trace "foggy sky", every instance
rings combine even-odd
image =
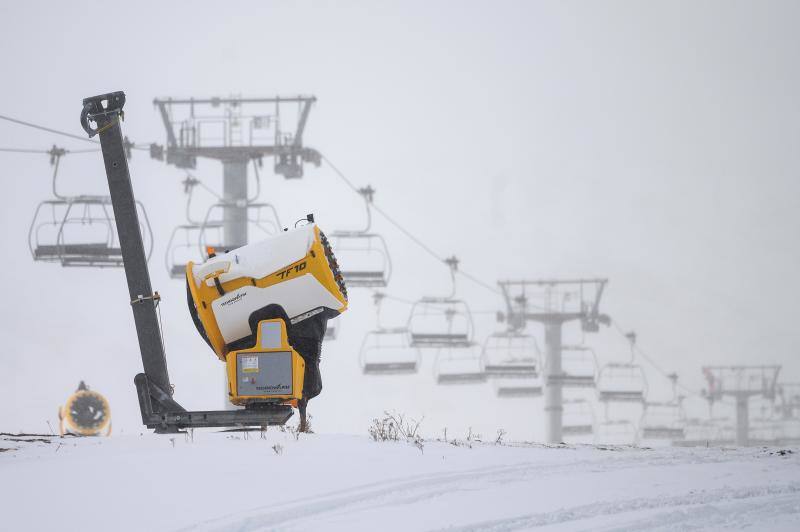
[[[135,142],[164,142],[163,127],[151,103],[155,96],[314,94],[317,98],[304,141],[327,156],[357,184],[376,187],[376,202],[442,255],[458,254],[465,270],[492,285],[497,279],[584,275],[610,278],[602,309],[626,329],[637,330],[643,350],[692,389],[702,388],[701,364],[780,363],[785,380],[799,380],[797,306],[800,295],[798,235],[800,140],[798,4],[791,2],[628,2],[218,2],[110,4],[106,3],[6,2],[0,5],[0,113],[77,133],[81,98],[118,89],[127,92],[125,131]],[[0,430],[42,430],[81,378],[110,397],[116,425],[140,431],[132,379],[140,365],[122,270],[75,270],[31,261],[26,234],[36,205],[50,194],[47,156],[0,153],[6,201],[0,217],[5,252],[0,387]],[[343,338],[323,350],[324,393],[311,409],[320,430],[364,432],[368,419],[392,407],[426,419],[431,433],[445,426],[505,428],[515,437],[541,437],[541,402],[499,402],[489,387],[437,390],[428,372],[404,381],[372,381],[359,376],[357,352],[363,333],[375,323],[368,291],[353,291],[350,310],[343,318]],[[154,287],[164,295],[163,313],[171,377],[184,407],[206,409],[221,405],[221,366],[190,325],[181,284],[167,278],[162,261],[170,229],[184,220],[183,172],[136,152],[130,165],[136,193],[146,206],[156,232],[156,249],[150,264]],[[288,221],[314,211],[322,228],[359,227],[363,215],[359,201],[328,169],[307,166],[305,179],[290,183],[266,170],[265,195]],[[374,227],[389,239],[396,270],[387,292],[409,298],[448,292],[448,272],[377,216]],[[86,193],[105,192],[100,154],[73,154],[61,163],[64,187]],[[77,149],[91,146],[0,121],[0,147],[47,148],[54,143]],[[460,277],[458,291],[479,313],[480,340],[499,327],[489,314],[502,306],[498,296]],[[589,339],[603,361],[626,357],[626,343],[611,329]],[[219,188],[221,165],[202,160],[194,174]],[[666,398],[667,384],[648,366],[652,392]],[[386,310],[400,322],[407,309]]]

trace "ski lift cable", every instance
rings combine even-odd
[[[391,224],[433,258],[439,262],[446,262],[445,258],[436,252],[398,222],[372,201],[371,207],[380,214]],[[358,194],[361,195],[360,189],[351,181],[323,154],[322,159],[326,162],[338,177],[351,189]],[[497,295],[501,294],[499,290],[484,282],[460,268],[456,271],[466,278]]]
[[[87,142],[94,144],[99,144],[99,141],[85,137],[54,129],[44,126],[0,114],[0,119],[20,125],[44,131]],[[130,148],[140,150],[149,151],[149,146],[138,146],[134,144]]]
[[[51,153],[51,150],[30,149],[22,148],[0,148],[0,152],[19,153],[49,154]],[[100,151],[99,147],[98,149],[67,150],[65,150],[65,153],[73,154],[78,153],[95,153]]]

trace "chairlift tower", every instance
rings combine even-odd
[[[749,438],[749,398],[756,396],[762,396],[768,399],[774,399],[776,392],[776,383],[781,367],[780,365],[762,365],[760,366],[707,366],[702,369],[708,383],[707,397],[711,401],[720,399],[725,396],[733,397],[736,402],[736,444],[740,446],[748,446]]]
[[[499,284],[506,303],[507,312],[503,316],[509,323],[517,326],[527,321],[542,323],[545,329],[545,370],[544,395],[546,418],[546,439],[548,443],[561,443],[563,432],[563,408],[562,333],[562,324],[579,319],[584,332],[598,332],[600,322],[607,325],[611,322],[609,317],[599,313],[599,304],[608,279],[587,279],[560,280],[551,279],[539,280],[500,281]]]
[[[274,172],[288,179],[303,177],[303,163],[310,162],[319,167],[321,160],[320,153],[303,145],[303,136],[312,104],[317,100],[314,96],[293,96],[266,98],[243,98],[239,97],[198,99],[155,99],[153,103],[159,110],[166,132],[166,163],[184,169],[195,169],[198,156],[218,160],[223,164],[223,236],[225,246],[232,249],[248,243],[247,228],[248,224],[247,167],[251,160],[260,164],[263,157],[275,157]],[[165,158],[164,147],[153,143],[150,148],[151,157],[160,160]]]

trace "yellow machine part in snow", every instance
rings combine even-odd
[[[105,397],[99,393],[88,389],[81,382],[81,387],[67,399],[66,404],[58,409],[59,425],[59,432],[61,436],[68,433],[78,436],[97,436],[104,433],[107,437],[111,432],[111,416],[109,403]]]

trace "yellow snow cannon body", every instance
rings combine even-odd
[[[59,419],[59,432],[61,436],[68,434],[79,436],[97,436],[103,433],[107,436],[111,434],[111,416],[109,403],[105,397],[99,393],[91,390],[81,381],[76,392],[69,397],[63,407],[59,407],[58,415]]]
[[[345,311],[348,304],[346,287],[334,255],[325,236],[313,222],[230,251],[209,250],[209,258],[202,264],[187,263],[186,274],[189,309],[198,331],[215,353],[227,366],[230,400],[237,405],[262,402],[295,402],[303,397],[304,359],[296,349],[298,343],[309,339],[321,342],[327,321]]]

